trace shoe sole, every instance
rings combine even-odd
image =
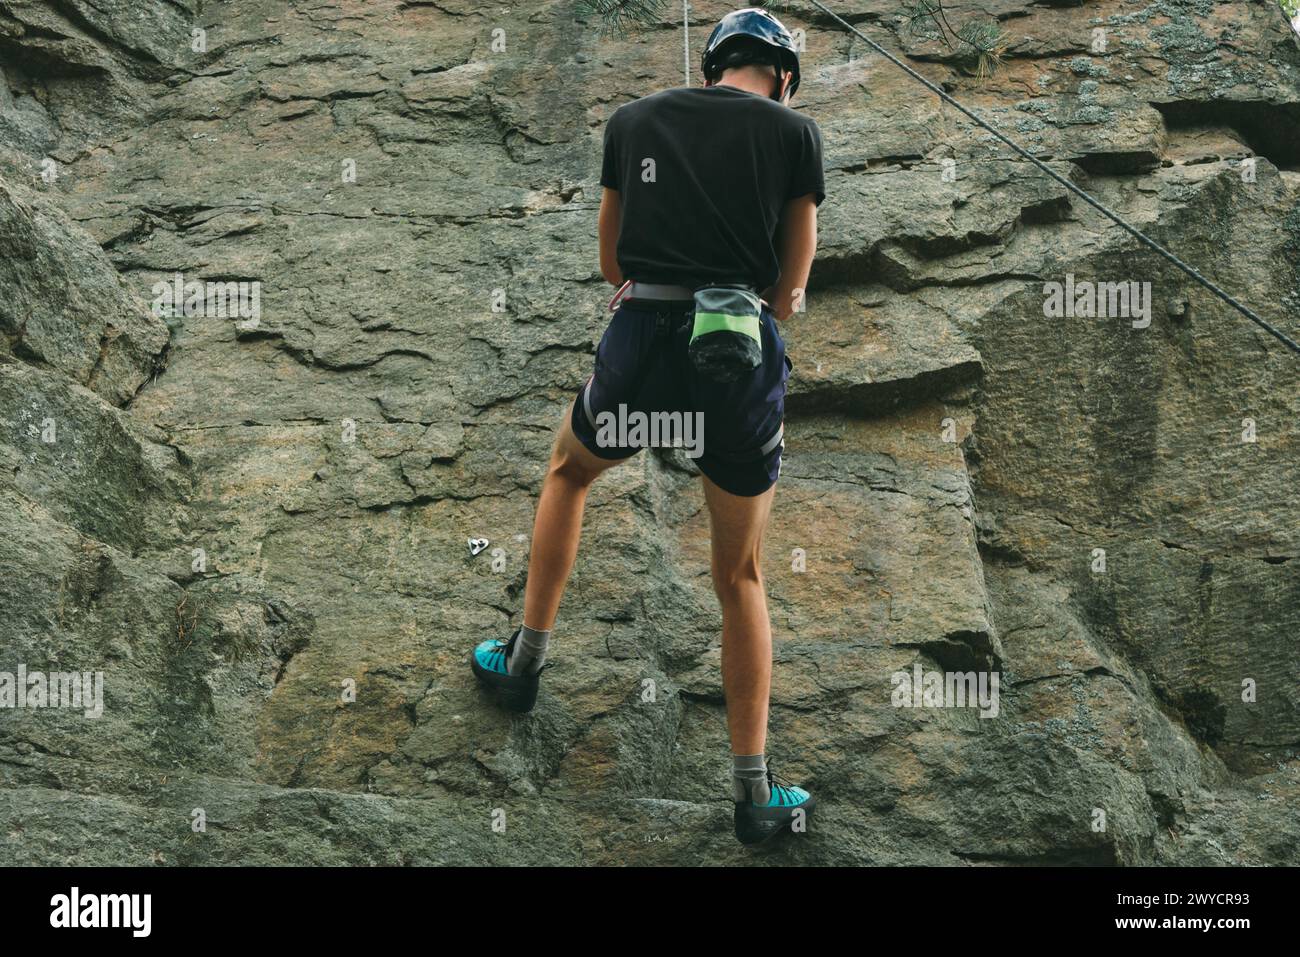
[[[794,819],[793,814],[784,814],[766,820],[762,819],[755,820],[738,817],[735,822],[735,836],[742,845],[751,846],[766,843],[778,835],[792,830]],[[811,797],[806,802],[796,807],[789,808],[790,813],[801,808],[804,812],[805,821],[809,820],[816,805],[815,799]]]
[[[539,680],[537,676],[510,676],[487,670],[480,665],[475,655],[471,653],[470,660],[473,671],[476,677],[485,687],[494,692],[500,705],[507,710],[518,713],[526,713],[531,711],[535,704],[539,688]]]

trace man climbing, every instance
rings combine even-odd
[[[638,447],[618,444],[599,423],[617,410],[702,416],[704,439],[697,458],[710,517],[712,578],[722,613],[722,672],[733,761],[736,836],[744,843],[757,843],[803,822],[815,803],[807,791],[775,780],[764,759],[773,648],[760,557],[783,450],[784,395],[789,366],[776,324],[800,307],[816,244],[816,210],[825,195],[818,125],[787,106],[800,84],[799,62],[791,33],[767,11],[749,7],[729,14],[714,28],[703,54],[704,87],[670,89],[624,105],[610,119],[605,130],[598,231],[601,274],[619,290],[610,306],[619,305],[597,349],[594,374],[582,387],[559,429],[537,508],[521,626],[507,639],[485,640],[470,656],[474,673],[512,711],[531,711],[561,596],[577,553],[586,493],[599,474],[634,454]]]

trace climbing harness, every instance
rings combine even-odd
[[[1163,246],[1127,222],[1087,192],[1053,170],[938,86],[851,25],[818,0],[808,0],[812,5],[827,15],[841,27],[859,38],[877,53],[901,69],[1017,153],[1126,231],[1278,340],[1291,351],[1300,356],[1300,344],[1214,283]]]
[[[684,286],[648,283],[626,280],[608,304],[612,312],[625,298],[669,302],[694,302],[693,324],[687,351],[693,367],[703,376],[721,382],[732,382],[759,367],[762,362],[761,316],[762,300],[751,287],[740,285],[710,285],[694,289]]]

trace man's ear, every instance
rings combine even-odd
[[[783,74],[781,90],[779,100],[782,103],[788,103],[791,95],[789,91],[793,80],[793,73],[789,71],[784,71]]]

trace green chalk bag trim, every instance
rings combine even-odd
[[[731,315],[722,313],[695,312],[692,342],[700,336],[721,331],[728,331],[748,336],[761,345],[760,326],[758,316]]]

